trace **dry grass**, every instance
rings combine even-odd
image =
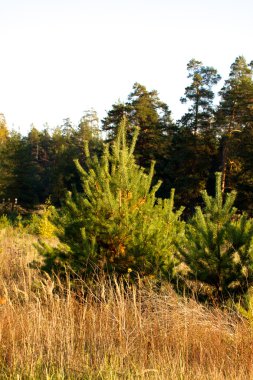
[[[91,288],[80,281],[78,295],[72,292],[69,281],[65,286],[59,281],[54,282],[48,277],[42,276],[35,270],[29,269],[28,264],[36,253],[32,245],[36,239],[26,235],[19,235],[12,229],[0,232],[0,375],[0,379],[164,379],[208,379],[212,380],[225,379],[247,380],[253,378],[253,358],[252,331],[246,322],[219,309],[209,310],[193,301],[180,298],[173,292],[169,286],[162,289],[159,294],[146,286],[124,288],[122,284],[117,282],[100,281]]]

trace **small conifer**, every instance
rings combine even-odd
[[[118,131],[117,137],[111,145],[105,145],[102,158],[90,157],[88,148],[86,145],[86,169],[77,160],[75,163],[81,179],[83,191],[79,193],[69,193],[64,206],[59,211],[54,222],[58,229],[58,236],[61,244],[57,248],[49,249],[44,249],[46,267],[68,265],[77,272],[86,274],[96,269],[122,274],[129,273],[138,273],[142,275],[157,275],[161,273],[171,273],[174,263],[174,239],[179,238],[182,225],[179,219],[183,209],[174,212],[173,205],[174,190],[172,191],[170,199],[160,200],[156,198],[156,193],[162,182],[152,184],[154,172],[154,162],[151,163],[149,173],[146,173],[144,168],[137,165],[133,154],[138,134],[137,128],[130,146],[126,141],[126,121],[123,120]]]
[[[253,282],[253,225],[252,220],[248,219],[246,214],[238,215],[235,207],[233,207],[236,195],[234,191],[226,195],[224,202],[221,187],[221,173],[216,173],[216,190],[215,197],[209,196],[205,190],[202,194],[204,204],[203,208],[198,206],[192,219],[188,224],[186,228],[186,240],[184,245],[179,245],[178,247],[181,257],[189,269],[188,276],[191,280],[196,280],[206,286],[206,293],[211,299],[220,302],[230,297],[237,297],[245,292]]]

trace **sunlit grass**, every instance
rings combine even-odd
[[[28,264],[36,257],[36,251],[33,245],[37,237],[19,233],[11,228],[0,231],[0,379],[160,379],[211,379],[236,379],[243,380],[253,378],[252,364],[253,360],[252,331],[248,323],[234,314],[216,309],[208,309],[192,300],[181,298],[167,284],[158,292],[147,285],[127,286],[113,279],[110,281],[101,279],[89,285],[79,280],[75,287],[79,290],[74,292],[70,281],[63,282],[56,278],[52,279],[48,276],[40,274],[37,269],[31,269]]]

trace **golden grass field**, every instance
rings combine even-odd
[[[33,245],[37,238],[10,228],[0,230],[0,379],[171,379],[212,380],[225,379],[242,380],[253,379],[253,331],[246,320],[231,312],[218,309],[209,309],[192,300],[179,297],[168,285],[163,287],[159,293],[154,291],[151,286],[143,285],[123,287],[122,283],[115,281],[98,280],[89,286],[80,280],[77,285],[79,292],[73,292],[69,280],[64,284],[57,278],[53,281],[49,276],[43,275],[28,265],[36,256],[36,251]]]

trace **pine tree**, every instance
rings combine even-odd
[[[221,189],[221,173],[216,173],[216,193],[214,197],[209,196],[205,190],[202,194],[205,208],[197,207],[195,214],[186,227],[186,240],[184,245],[179,245],[178,248],[182,258],[189,269],[188,278],[206,285],[206,295],[217,302],[221,302],[229,297],[235,297],[244,293],[253,282],[253,225],[252,220],[248,219],[246,214],[240,215],[236,215],[236,209],[233,205],[237,194],[233,191],[225,196],[227,200],[223,201],[223,195]]]
[[[166,104],[160,100],[156,90],[148,91],[145,86],[138,83],[135,83],[126,103],[118,103],[112,106],[112,108],[102,122],[102,129],[108,133],[109,140],[114,139],[117,134],[118,128],[123,117],[126,117],[127,121],[127,141],[130,142],[133,136],[135,126],[139,126],[139,132],[138,139],[135,150],[135,156],[139,165],[148,168],[150,160],[155,160],[158,164],[160,170],[159,161],[168,153],[173,127],[173,123],[171,117],[171,112]]]
[[[12,132],[7,139],[6,143],[1,146],[0,181],[0,193],[2,198],[9,199],[13,204],[17,198],[19,204],[23,207],[32,207],[39,202],[39,197],[41,193],[40,168],[39,168],[36,160],[34,160],[32,152],[32,146],[27,138],[23,137],[18,132]]]
[[[232,182],[236,189],[238,193],[236,202],[240,210],[245,210],[252,218],[253,214],[253,164],[252,166],[253,158],[253,126],[249,124],[250,125],[245,126],[241,132],[233,136],[233,138],[231,142],[230,151],[236,152],[236,156],[230,162],[231,166],[233,163],[233,177],[230,169],[230,182]],[[230,159],[232,158],[230,155]]]
[[[156,164],[155,168],[154,183],[161,178],[162,184],[158,192],[159,196],[166,198],[167,194],[167,189],[172,187],[171,162],[171,147],[175,126],[171,117],[171,112],[166,104],[160,100],[157,91],[154,90],[148,91],[146,87],[136,82],[125,103],[121,102],[114,104],[102,122],[102,129],[107,132],[108,141],[112,141],[116,136],[121,121],[124,116],[127,120],[127,135],[126,133],[127,142],[131,143],[136,125],[140,128],[137,142],[134,153],[138,164],[148,169],[150,161],[155,160]]]
[[[191,59],[187,65],[188,74],[188,78],[191,79],[191,84],[186,87],[184,97],[181,98],[181,102],[184,103],[191,102],[192,104],[187,113],[183,117],[180,122],[181,125],[189,127],[195,135],[199,132],[203,132],[210,128],[210,127],[214,113],[213,101],[214,97],[214,93],[212,87],[218,83],[221,78],[216,69],[208,66],[203,66],[202,62],[194,59]]]
[[[214,104],[213,106],[214,95],[213,86],[217,84],[221,77],[213,67],[204,66],[201,61],[192,58],[187,65],[188,75],[190,83],[185,89],[184,97],[181,98],[181,102],[190,104],[188,111],[178,122],[178,128],[175,134],[174,133],[172,162],[173,172],[175,176],[175,181],[173,185],[177,190],[183,204],[188,204],[192,209],[200,199],[200,192],[206,188],[217,152],[217,143],[216,132],[214,126]]]
[[[62,245],[54,249],[43,248],[46,257],[45,268],[67,265],[79,273],[86,274],[96,269],[122,274],[130,272],[144,275],[151,274],[172,274],[174,245],[173,240],[180,237],[182,225],[179,220],[182,210],[173,211],[173,191],[169,200],[157,200],[156,193],[161,183],[151,186],[154,172],[154,162],[152,162],[148,173],[141,167],[136,164],[133,153],[137,139],[137,129],[130,147],[126,141],[126,125],[125,120],[121,124],[115,142],[111,145],[105,145],[102,157],[89,157],[88,148],[85,153],[89,159],[88,169],[84,169],[77,159],[76,165],[81,178],[83,190],[81,193],[69,193],[64,206],[59,212],[54,222],[58,229],[58,236]]]
[[[253,73],[253,69],[252,64],[248,64],[243,56],[239,56],[231,66],[231,70],[229,76],[220,92],[221,100],[216,115],[216,122],[222,136],[221,145],[222,154],[221,155],[222,183],[222,188],[223,192],[227,188],[235,187],[233,181],[231,181],[231,177],[237,177],[238,173],[237,168],[240,168],[240,163],[237,158],[238,152],[238,142],[240,142],[240,133],[246,128],[253,128],[253,81],[252,77]]]

